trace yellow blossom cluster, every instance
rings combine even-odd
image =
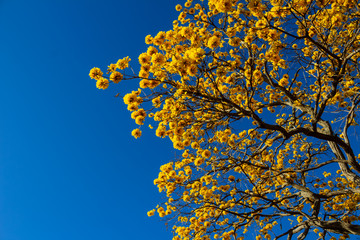
[[[129,66],[130,58],[126,57],[126,58],[121,59],[115,64],[110,64],[108,67],[108,74],[111,73],[109,77],[110,78],[103,77],[103,73],[100,69],[95,67],[91,69],[89,74],[90,78],[94,79],[98,82],[96,82],[96,87],[100,89],[104,89],[108,88],[109,84],[109,80],[110,80],[115,83],[119,83],[123,78],[123,74],[117,71],[117,69],[122,70],[123,70]]]

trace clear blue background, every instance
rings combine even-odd
[[[109,64],[129,55],[136,63],[138,54],[146,50],[144,39],[147,34],[155,34],[160,30],[168,30],[177,17],[174,7],[178,2],[170,0],[145,1],[87,0],[0,0],[0,135],[0,240],[50,240],[147,239],[171,239],[172,235],[158,217],[148,218],[146,212],[156,206],[163,198],[152,183],[161,165],[176,155],[168,141],[156,138],[151,131],[145,131],[142,138],[135,140],[131,135],[131,130],[136,127],[121,98],[113,97],[117,93],[123,94],[137,88],[137,82],[124,82],[105,91],[96,89],[95,82],[88,77],[89,70],[96,66],[105,69]]]

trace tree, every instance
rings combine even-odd
[[[354,234],[360,236],[360,188],[359,144],[356,133],[360,98],[359,62],[360,54],[360,4],[354,0],[212,0],[195,2],[189,0],[183,5],[175,6],[180,13],[171,30],[146,37],[145,41],[150,47],[138,57],[141,69],[137,75],[129,70],[130,58],[124,58],[109,66],[106,77],[99,68],[92,68],[89,76],[98,81],[96,87],[106,89],[110,82],[117,83],[124,79],[139,81],[140,88],[124,96],[124,101],[139,128],[133,130],[132,135],[137,138],[141,136],[141,128],[146,120],[156,125],[156,136],[171,139],[174,148],[182,152],[182,157],[161,166],[159,175],[154,181],[160,192],[165,192],[168,201],[147,213],[151,216],[156,212],[173,225],[174,239],[293,239],[316,238],[316,234],[322,239],[345,239]]]

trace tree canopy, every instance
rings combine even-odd
[[[174,149],[181,151],[181,157],[161,166],[159,174],[154,183],[166,196],[166,201],[147,213],[150,217],[156,213],[173,226],[174,240],[241,239],[345,239],[354,234],[360,235],[360,186],[359,143],[357,136],[360,95],[359,65],[360,51],[360,4],[354,0],[220,0],[196,1],[189,0],[182,5],[175,6],[180,15],[173,23],[173,29],[159,32],[154,36],[146,35],[145,42],[150,46],[138,58],[141,68],[137,74],[131,67],[130,58],[123,58],[109,66],[105,75],[98,67],[90,70],[90,77],[96,80],[96,86],[101,89],[124,80],[139,81],[139,89],[126,94],[123,99],[138,127],[131,132],[136,139],[141,136],[145,123],[154,125],[155,136],[171,139]]]

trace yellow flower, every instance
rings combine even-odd
[[[198,149],[200,147],[198,143],[197,142],[193,142],[192,144],[191,142],[191,147],[194,149]]]
[[[129,111],[134,111],[138,110],[138,103],[131,103],[133,104],[129,104],[127,108]]]
[[[89,74],[90,78],[97,80],[101,79],[103,75],[103,72],[98,68],[95,67],[91,69]]]
[[[109,81],[105,78],[100,78],[98,81],[97,79],[96,86],[98,89],[104,89],[108,88],[109,84]]]
[[[117,65],[115,64],[110,64],[108,67],[107,71],[110,72],[112,72],[116,71]]]
[[[173,143],[173,147],[176,149],[180,150],[184,149],[184,145],[181,141],[177,141]]]
[[[139,116],[146,118],[144,117],[146,117],[146,113],[144,109],[141,109],[137,110],[138,111],[132,113],[131,116],[131,118],[135,119]]]
[[[151,67],[150,64],[145,64],[141,66],[141,70],[145,72],[149,72]]]
[[[189,27],[182,27],[180,32],[178,33],[183,37],[188,38],[190,39],[193,33],[193,29]]]
[[[161,54],[161,53],[157,53],[153,55],[151,61],[154,65],[161,65],[165,63],[165,59],[164,55]]]
[[[177,4],[175,8],[177,12],[178,11],[181,11],[182,10],[182,6],[179,4]]]
[[[205,52],[206,51],[201,48],[197,48],[195,49],[191,49],[193,50],[189,51],[189,58],[190,58],[195,61],[199,61],[200,60],[204,57],[205,53]]]
[[[137,116],[135,119],[135,123],[139,125],[143,125],[144,123],[145,117],[143,116]]]
[[[229,41],[229,45],[235,47],[239,46],[241,43],[241,39],[238,37],[233,37],[235,38],[231,38]]]
[[[259,20],[257,21],[255,26],[258,28],[264,28],[266,25],[266,21],[264,20]]]
[[[288,85],[289,83],[288,79],[284,78],[282,78],[281,80],[280,78],[279,85],[284,87]]]
[[[147,64],[151,63],[150,62],[151,57],[150,57],[148,53],[143,53],[141,54],[140,54],[138,59],[140,64],[142,65]]]
[[[140,129],[134,129],[131,134],[132,134],[133,137],[136,138],[136,139],[140,137],[142,133]]]
[[[203,158],[196,158],[194,162],[195,165],[198,166],[199,166],[204,163],[205,159]]]
[[[213,36],[211,37],[210,37],[208,41],[207,46],[212,49],[218,47],[220,44],[220,38],[217,36]]]
[[[183,201],[187,202],[190,201],[190,196],[188,195],[184,195],[183,197]]]
[[[230,0],[217,0],[215,4],[216,8],[219,12],[227,12],[231,10],[232,8],[232,1]]]
[[[142,79],[139,84],[140,88],[148,88],[150,84],[150,81],[146,79]]]
[[[159,126],[156,131],[156,136],[164,138],[166,135],[166,129],[163,127],[161,127]]]
[[[175,46],[175,49],[176,53],[182,53],[184,51],[184,47],[182,45],[179,45]]]
[[[118,83],[123,79],[123,75],[119,72],[113,72],[110,76],[110,80],[114,82],[114,83]]]
[[[196,65],[191,65],[187,68],[187,72],[189,76],[195,76],[197,74],[197,70],[198,70]]]
[[[166,33],[162,31],[160,31],[155,37],[153,40],[153,44],[156,45],[160,45],[164,43],[166,35]]]
[[[246,36],[244,40],[245,43],[250,44],[252,43],[253,39],[253,37],[251,36]]]
[[[149,217],[154,215],[155,211],[155,209],[152,210],[147,212],[147,214]]]
[[[149,72],[142,69],[141,69],[139,73],[139,77],[145,79],[147,79],[149,76]]]
[[[151,56],[154,54],[156,54],[158,52],[157,48],[153,47],[154,46],[149,46],[147,50],[147,54]]]
[[[117,68],[121,69],[122,70],[128,67],[129,66],[129,62],[132,60],[128,57],[125,57],[125,58],[118,60],[117,64]]]
[[[147,44],[151,44],[153,39],[151,35],[147,35],[145,38],[145,43]]]
[[[158,98],[155,98],[152,100],[153,106],[158,107],[160,106],[161,102],[160,97],[156,97]]]
[[[208,150],[204,150],[202,153],[202,157],[207,158],[209,158],[211,156],[211,152]]]
[[[130,94],[126,94],[123,99],[125,104],[128,104],[126,105],[133,103],[137,100],[137,95],[132,93],[128,93]]]

